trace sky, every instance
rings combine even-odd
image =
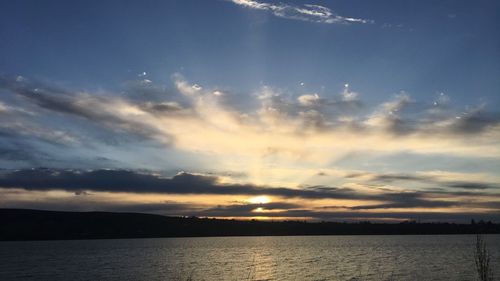
[[[380,221],[398,222],[407,220],[463,222],[482,219],[500,222],[500,30],[500,2],[491,0],[467,1],[359,1],[272,1],[268,0],[96,1],[21,0],[0,2],[0,207],[77,211],[119,211],[153,213],[162,215],[273,220]]]

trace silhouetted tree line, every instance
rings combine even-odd
[[[246,221],[189,217],[169,217],[158,215],[134,213],[86,212],[66,212],[12,209],[0,209],[0,240],[40,240],[75,239],[130,238],[165,237],[233,236],[305,235],[368,235],[425,234],[500,234],[500,224],[489,222],[482,222],[466,224],[444,223],[418,223],[414,221],[410,221],[399,223],[377,223],[364,221],[358,223],[336,222],[272,221],[262,221],[250,220]]]

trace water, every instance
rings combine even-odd
[[[0,281],[16,280],[67,280],[71,281],[88,280],[142,280],[147,281],[164,280],[360,280],[476,280],[473,257],[475,236],[463,235],[448,236],[314,236],[280,237],[176,238],[113,240],[0,242]],[[488,235],[486,239],[492,255],[492,264],[495,276],[500,278],[500,235]]]

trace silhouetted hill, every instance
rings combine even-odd
[[[275,222],[261,221],[246,221],[215,219],[175,217],[148,214],[132,213],[88,212],[67,212],[15,209],[0,209],[0,240],[43,240],[76,239],[131,238],[162,237],[232,236],[306,235],[357,235],[380,234],[390,235],[395,234],[463,234],[486,233],[500,233],[500,224],[487,223],[467,224],[435,223],[399,223],[395,224],[373,223],[302,222],[292,221]]]

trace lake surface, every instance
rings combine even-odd
[[[475,235],[438,235],[434,236],[323,236],[180,238],[103,240],[8,242],[0,242],[0,281],[17,280],[67,280],[71,281],[86,280],[142,280],[146,281],[165,280],[354,280],[475,280],[474,253]],[[490,249],[495,277],[500,278],[500,235],[486,235],[486,240]]]

